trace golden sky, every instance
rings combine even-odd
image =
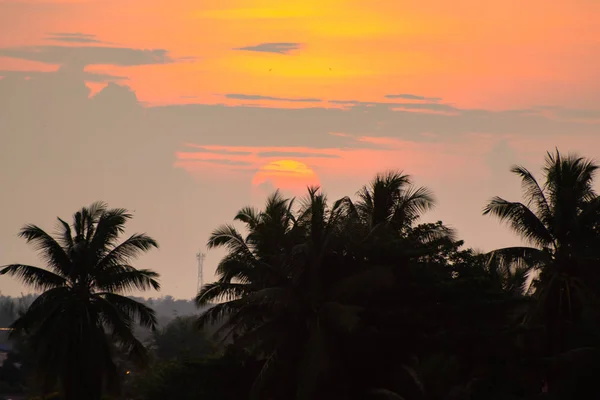
[[[186,96],[198,96],[192,101],[219,102],[223,93],[265,94],[274,97],[358,100],[375,100],[392,91],[438,97],[461,106],[516,107],[542,102],[578,106],[600,89],[596,81],[599,58],[600,27],[597,23],[600,4],[593,0],[516,1],[440,0],[415,1],[367,0],[223,0],[216,2],[174,0],[167,3],[161,0],[50,0],[44,1],[4,0],[0,5],[2,11],[0,46],[49,45],[48,32],[93,33],[97,40],[121,47],[167,50],[173,58],[194,57],[173,64],[120,67],[88,64],[87,69],[127,76],[139,99],[153,103],[191,102]],[[283,54],[232,49],[257,46],[267,43],[294,44]],[[0,59],[0,63],[15,68],[35,68],[33,64]]]
[[[512,163],[521,163],[538,172],[546,150],[576,151],[600,159],[600,1],[594,0],[318,0],[194,0],[0,0],[0,187],[11,196],[0,196],[0,265],[14,262],[39,263],[39,259],[15,234],[24,223],[35,223],[52,231],[56,215],[66,218],[80,207],[97,200],[136,211],[132,229],[156,236],[162,249],[140,261],[163,275],[164,294],[191,298],[195,289],[195,253],[204,245],[212,228],[231,220],[237,210],[248,203],[261,204],[266,193],[279,185],[295,191],[305,184],[321,183],[332,200],[353,193],[384,169],[400,169],[414,176],[416,184],[429,186],[437,196],[439,206],[426,220],[441,219],[458,230],[469,246],[486,249],[519,242],[511,233],[480,214],[484,204],[493,194],[518,199],[519,183],[507,172]],[[221,253],[209,252],[206,262],[209,281]],[[0,291],[17,295],[23,288],[2,279]]]

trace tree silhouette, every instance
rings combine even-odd
[[[103,202],[97,202],[74,213],[72,225],[59,218],[59,232],[54,238],[36,225],[25,225],[19,235],[38,249],[47,268],[18,264],[3,266],[0,273],[15,276],[32,288],[43,292],[12,325],[12,336],[25,335],[36,356],[38,371],[46,390],[52,390],[58,384],[66,400],[100,399],[104,388],[118,390],[119,375],[111,356],[111,340],[137,361],[145,361],[146,350],[131,332],[137,319],[141,325],[153,328],[156,322],[154,312],[149,308],[121,294],[130,290],[159,289],[158,274],[153,271],[135,268],[129,264],[136,256],[158,246],[154,239],[144,234],[134,234],[119,244],[118,239],[124,233],[125,223],[133,216],[123,209],[109,209]]]
[[[568,346],[568,334],[571,326],[579,322],[585,309],[595,301],[594,291],[598,289],[598,267],[600,260],[600,239],[599,232],[600,200],[593,188],[593,180],[598,167],[593,161],[574,155],[563,156],[557,149],[554,154],[548,152],[543,170],[546,179],[543,184],[538,183],[531,172],[520,166],[513,167],[511,171],[521,178],[525,203],[508,201],[498,197],[493,198],[484,210],[484,214],[490,214],[509,224],[511,228],[534,247],[515,247],[500,249],[491,253],[491,259],[507,268],[519,269],[526,268],[531,272],[532,292],[536,300],[523,321],[529,325],[543,324],[545,331],[546,355],[553,355],[565,351]]]

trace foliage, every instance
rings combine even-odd
[[[353,198],[345,197],[330,203],[320,188],[310,187],[304,199],[289,199],[276,192],[269,196],[262,210],[244,206],[230,223],[213,230],[207,246],[227,250],[217,269],[217,281],[205,285],[194,300],[202,312],[173,313],[175,299],[146,302],[145,311],[152,305],[174,319],[151,334],[149,365],[143,370],[124,357],[120,342],[102,335],[93,336],[94,343],[107,343],[103,357],[89,346],[85,357],[129,371],[124,382],[126,398],[141,400],[176,399],[280,399],[521,400],[541,398],[583,398],[594,390],[595,377],[600,371],[600,317],[596,292],[600,291],[600,201],[592,186],[597,166],[590,160],[557,152],[547,155],[542,184],[526,168],[518,166],[511,170],[522,180],[525,202],[511,202],[495,196],[483,210],[509,224],[529,245],[480,253],[466,247],[453,230],[441,222],[422,222],[421,217],[436,205],[429,189],[415,186],[411,177],[397,170],[379,174]],[[65,305],[46,294],[57,289],[74,291],[83,275],[73,275],[73,265],[85,265],[86,277],[106,269],[97,253],[84,251],[94,244],[92,232],[80,247],[60,236],[56,246],[47,239],[29,239],[43,245],[50,272],[17,265],[4,270],[48,291],[39,298]],[[50,327],[50,320],[68,336],[81,308],[61,306],[64,314],[47,313],[46,321],[28,329],[7,365],[21,359],[26,373],[43,341],[37,330],[57,339],[59,330]],[[100,219],[88,225],[77,222],[89,209],[75,217],[76,231],[100,231]],[[23,324],[40,303],[38,299],[14,325]],[[89,282],[106,282],[104,272]],[[101,293],[91,289],[88,304]],[[113,326],[103,318],[100,330]],[[154,326],[156,321],[149,315],[145,325]],[[129,286],[112,283],[112,290]]]
[[[26,225],[19,234],[37,249],[46,264],[46,268],[15,264],[3,267],[0,273],[15,276],[31,287],[43,292],[11,326],[13,338],[24,337],[36,357],[36,365],[44,392],[54,389],[58,383],[65,400],[100,398],[104,386],[114,391],[118,389],[119,373],[112,359],[112,341],[120,349],[139,361],[145,358],[145,349],[132,333],[133,323],[137,320],[148,328],[156,324],[154,312],[149,308],[120,294],[132,289],[145,290],[150,288],[159,289],[156,272],[136,269],[129,264],[136,256],[157,246],[156,241],[144,234],[134,234],[121,243],[117,242],[131,216],[125,209],[108,209],[104,203],[97,202],[75,213],[72,225],[59,218],[59,230],[55,238],[35,225]]]

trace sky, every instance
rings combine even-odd
[[[439,205],[423,221],[441,220],[458,230],[466,245],[486,251],[520,242],[509,230],[480,212],[494,194],[518,201],[521,187],[508,168],[518,162],[538,174],[546,151],[555,149],[600,159],[600,29],[600,2],[593,0],[487,0],[424,0],[420,1],[382,0],[222,0],[217,2],[170,0],[0,0],[0,265],[15,263],[41,265],[41,261],[17,234],[22,225],[33,222],[52,233],[58,216],[68,218],[81,207],[98,200],[135,212],[127,233],[145,232],[157,239],[161,247],[140,258],[134,266],[153,269],[161,274],[162,294],[186,299],[195,296],[197,279],[196,252],[204,251],[210,232],[220,224],[230,222],[238,209],[248,204],[259,206],[276,186],[291,196],[301,194],[307,184],[320,184],[331,200],[354,193],[378,172],[395,168],[411,175],[416,184],[430,187]],[[0,292],[11,295],[30,292],[11,278],[0,277]],[[204,279],[209,283],[222,252],[210,250],[205,258]]]

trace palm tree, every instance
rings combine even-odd
[[[368,249],[372,261],[389,263],[398,261],[399,256],[405,260],[398,264],[406,264],[409,260],[420,256],[426,257],[437,252],[446,240],[454,240],[455,232],[441,223],[431,224],[417,224],[423,214],[435,207],[435,200],[431,191],[425,187],[417,187],[413,185],[412,178],[400,171],[391,170],[384,173],[377,174],[370,184],[365,186],[357,193],[359,199],[354,203],[346,203],[346,207],[350,207],[349,213],[358,223],[353,225],[356,237],[360,237],[360,244]]]
[[[204,286],[195,300],[200,306],[216,300],[226,300],[206,311],[199,319],[200,326],[224,318],[223,332],[236,333],[235,342],[264,363],[254,386],[254,395],[263,398],[276,391],[278,396],[295,396],[301,399],[312,398],[322,385],[322,376],[333,370],[332,366],[337,360],[332,354],[340,351],[333,339],[353,329],[359,321],[357,313],[361,310],[356,299],[382,287],[390,288],[394,276],[386,270],[374,268],[370,277],[357,274],[362,270],[355,265],[365,261],[353,258],[352,243],[344,239],[347,224],[353,221],[347,214],[349,199],[341,199],[329,207],[325,196],[316,188],[309,188],[307,196],[298,211],[292,211],[293,200],[283,199],[277,192],[269,198],[263,212],[244,207],[237,215],[236,220],[245,222],[248,233],[246,238],[231,226],[224,226],[214,231],[208,243],[209,247],[224,246],[229,251],[218,266],[219,281]],[[370,279],[379,286],[364,284]],[[265,383],[277,382],[276,387]]]
[[[196,298],[196,302],[199,307],[210,305],[209,309],[200,316],[199,325],[216,323],[222,320],[226,315],[230,315],[242,305],[241,298],[254,292],[287,281],[287,276],[279,267],[285,255],[285,251],[289,251],[292,232],[296,222],[292,210],[293,200],[285,199],[278,191],[268,197],[264,211],[259,211],[251,207],[243,207],[233,219],[244,223],[248,233],[245,237],[232,225],[228,224],[220,226],[212,232],[207,245],[209,249],[224,247],[229,251],[217,266],[216,274],[220,278],[215,282],[204,285]],[[253,323],[254,318],[246,318],[247,323]],[[231,327],[227,324],[220,332]]]
[[[518,268],[527,268],[533,281],[532,291],[536,300],[534,308],[528,312],[524,322],[531,324],[543,324],[546,331],[546,352],[553,355],[566,350],[568,328],[581,318],[583,310],[593,298],[593,291],[598,288],[599,278],[596,271],[600,261],[600,239],[599,233],[600,200],[593,188],[593,180],[598,167],[593,161],[574,155],[562,156],[558,150],[553,154],[547,153],[544,169],[545,181],[541,186],[530,171],[520,166],[514,166],[511,171],[521,178],[526,203],[508,201],[495,196],[484,209],[484,215],[490,214],[509,224],[511,228],[532,246],[528,247],[513,247],[496,250],[490,254],[495,261]]]
[[[400,171],[391,170],[377,175],[369,185],[365,186],[357,193],[358,197],[356,208],[358,214],[369,229],[373,229],[381,225],[390,225],[397,229],[401,229],[410,226],[420,218],[421,214],[433,208],[435,203],[432,193],[425,187],[417,187],[413,186],[411,177]]]
[[[44,291],[13,324],[11,336],[24,335],[37,357],[37,365],[45,390],[52,390],[58,385],[66,400],[100,399],[104,388],[118,389],[118,372],[111,355],[111,340],[135,360],[144,361],[147,351],[133,334],[134,323],[138,320],[141,325],[154,329],[156,324],[154,310],[121,294],[128,290],[159,289],[158,274],[150,270],[133,268],[129,263],[140,254],[158,246],[155,240],[144,234],[133,234],[119,244],[118,239],[124,233],[125,223],[133,216],[124,209],[108,209],[106,203],[96,202],[74,214],[72,225],[59,218],[59,231],[54,238],[36,225],[24,225],[19,235],[36,247],[46,264],[46,268],[20,264],[6,265],[0,271],[0,275],[12,275],[34,289]]]

